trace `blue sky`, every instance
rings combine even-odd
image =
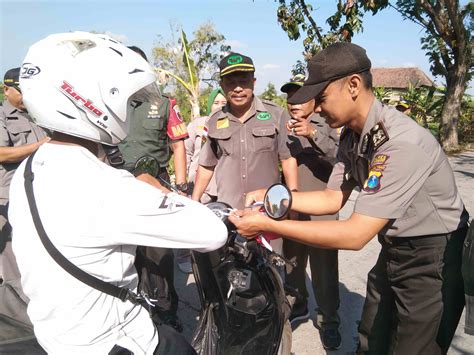
[[[140,46],[149,56],[159,34],[168,39],[170,32],[170,22],[180,24],[188,35],[202,23],[209,20],[213,22],[217,30],[224,35],[233,49],[252,57],[256,66],[257,87],[255,92],[260,93],[266,86],[268,82],[273,82],[278,88],[289,78],[292,65],[301,58],[302,41],[290,41],[277,23],[276,14],[278,3],[272,0],[176,0],[172,1],[130,0],[38,0],[34,1],[18,0],[0,0],[1,45],[0,70],[1,75],[10,68],[20,65],[30,44],[50,34],[75,30],[109,32],[126,44]],[[408,21],[403,21],[395,11],[388,9],[375,16],[366,15],[364,22],[364,31],[356,35],[352,42],[365,47],[374,67],[417,66],[430,76],[428,59],[420,48],[420,38],[423,34],[420,27]],[[318,1],[320,7],[315,9],[315,18],[320,26],[326,26],[324,20],[334,12],[336,0]]]

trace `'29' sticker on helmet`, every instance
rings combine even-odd
[[[241,63],[243,60],[242,56],[238,55],[233,55],[228,58],[227,62],[229,65],[233,65]]]
[[[28,79],[40,73],[41,71],[41,69],[37,66],[36,66],[31,63],[24,63],[21,68],[20,77],[20,78],[24,79]]]

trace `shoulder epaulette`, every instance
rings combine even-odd
[[[262,103],[267,104],[271,106],[279,107],[279,105],[272,101],[264,99],[261,99]]]

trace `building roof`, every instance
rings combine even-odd
[[[408,68],[372,68],[371,71],[373,78],[373,87],[380,87],[398,89],[404,89],[408,88],[409,84],[420,86],[433,86],[434,84],[432,80],[420,69],[416,67],[412,67]]]

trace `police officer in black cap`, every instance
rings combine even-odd
[[[286,271],[285,284],[299,291],[289,319],[293,326],[297,321],[309,318],[308,305],[308,292],[306,286],[306,267],[309,261],[311,272],[311,282],[315,298],[318,306],[316,318],[316,323],[320,331],[321,340],[324,348],[328,350],[334,350],[339,348],[341,343],[341,337],[338,329],[340,321],[337,311],[340,303],[339,290],[338,263],[338,251],[313,247],[288,239],[283,240],[283,252],[285,257],[296,262],[296,266],[286,265]],[[298,179],[299,191],[324,190],[335,162],[339,141],[338,130],[330,128],[319,114],[314,113],[315,100],[313,99],[305,103],[299,104],[287,104],[289,113],[292,118],[287,127],[290,131],[288,144],[292,157],[296,160],[298,167]],[[294,76],[290,81],[282,86],[280,90],[287,94],[288,100],[300,90],[303,85],[305,79],[304,75],[300,74]],[[337,220],[337,214],[322,216],[312,216],[305,214],[297,214],[299,220]]]
[[[336,43],[316,54],[308,63],[309,75],[302,88],[290,99],[289,103],[301,103],[316,98],[315,112],[319,113],[332,128],[345,127],[341,135],[337,161],[324,191],[294,193],[292,209],[309,214],[323,215],[337,212],[346,202],[353,188],[358,186],[361,190],[355,203],[354,212],[347,221],[275,221],[256,213],[249,213],[241,218],[231,217],[241,233],[250,237],[260,230],[277,231],[292,239],[324,248],[359,250],[377,235],[381,246],[379,258],[368,276],[367,293],[359,330],[359,353],[378,354],[445,354],[448,350],[464,307],[463,281],[461,274],[461,259],[463,243],[466,235],[468,216],[456,186],[452,169],[441,147],[432,134],[402,113],[379,102],[372,92],[371,63],[364,49],[352,43]],[[247,203],[261,199],[264,191],[248,193]]]
[[[0,353],[17,351],[24,352],[28,350],[37,353],[43,353],[42,349],[37,344],[33,334],[31,323],[26,314],[26,297],[23,293],[20,283],[20,274],[11,247],[11,227],[8,221],[8,206],[10,182],[19,164],[41,145],[49,140],[44,130],[33,123],[24,106],[19,82],[20,68],[13,68],[6,72],[4,78],[4,92],[5,100],[0,110],[0,241],[0,285],[9,287],[2,288],[5,292],[12,287],[16,293],[14,298],[4,293],[1,293],[0,314],[15,319],[16,330],[10,329],[12,322],[4,324],[2,316],[0,321]],[[18,296],[23,299],[22,303],[11,304]],[[30,343],[23,341],[29,338]],[[9,345],[3,345],[7,341]]]

